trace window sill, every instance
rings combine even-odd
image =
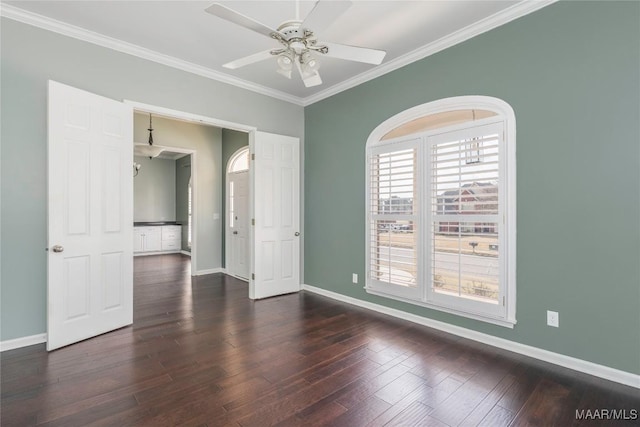
[[[496,318],[463,311],[429,303],[427,302],[409,299],[382,292],[366,287],[365,288],[366,292],[370,294],[407,303],[410,304],[420,306],[439,311],[488,323],[512,329],[516,323],[516,319],[508,319]]]

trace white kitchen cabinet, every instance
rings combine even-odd
[[[134,227],[134,252],[153,252],[161,250],[161,232],[160,227],[155,227],[150,226],[146,227]]]
[[[161,246],[163,251],[180,251],[181,247],[181,225],[170,225],[168,226],[162,226],[161,236],[162,238]]]
[[[181,248],[181,226],[177,225],[166,225],[162,226],[138,226],[134,227],[134,255],[175,252],[179,252]]]
[[[144,251],[144,235],[142,227],[134,227],[133,237],[134,235],[133,252],[135,253]]]
[[[161,251],[161,230],[159,230],[159,227],[145,227],[146,231],[145,232],[144,246],[144,250],[150,252],[157,251]]]

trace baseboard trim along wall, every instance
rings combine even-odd
[[[425,326],[500,348],[591,375],[640,389],[640,375],[635,374],[576,358],[530,346],[446,323],[354,298],[309,285],[303,284],[302,289],[306,291],[327,297],[353,305],[416,323]]]
[[[191,252],[185,251],[186,250],[181,250],[180,253],[187,256],[191,257]]]
[[[210,274],[219,273],[225,273],[225,269],[223,268],[215,268],[213,269],[199,270],[194,273],[193,276],[198,276]]]
[[[0,352],[11,350],[24,347],[47,342],[47,333],[38,334],[4,341],[0,341]]]

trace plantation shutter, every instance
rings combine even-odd
[[[369,274],[370,282],[383,288],[390,286],[404,288],[406,294],[416,294],[418,287],[418,233],[419,229],[418,170],[418,139],[391,144],[373,150],[369,157],[369,219],[370,223],[369,248]]]
[[[501,303],[500,253],[501,229],[501,198],[500,183],[502,126],[493,124],[434,136],[430,145],[430,179],[431,233],[430,252],[431,290],[434,298],[462,298],[475,305]]]

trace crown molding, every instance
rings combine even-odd
[[[559,0],[523,0],[523,1],[431,43],[421,47],[374,68],[310,96],[302,98],[241,79],[186,61],[88,30],[72,25],[7,4],[0,2],[0,16],[57,33],[118,51],[228,84],[300,106],[307,106],[403,67],[479,35],[552,4]]]
[[[214,80],[284,101],[303,106],[302,98],[241,79],[186,61],[117,39],[41,15],[4,3],[0,3],[0,16],[50,31],[124,53]]]
[[[519,18],[534,12],[558,1],[559,0],[523,0],[523,1],[483,19],[435,41],[423,46],[345,81],[341,82],[313,95],[303,98],[303,105],[307,106],[369,81],[458,44]]]

